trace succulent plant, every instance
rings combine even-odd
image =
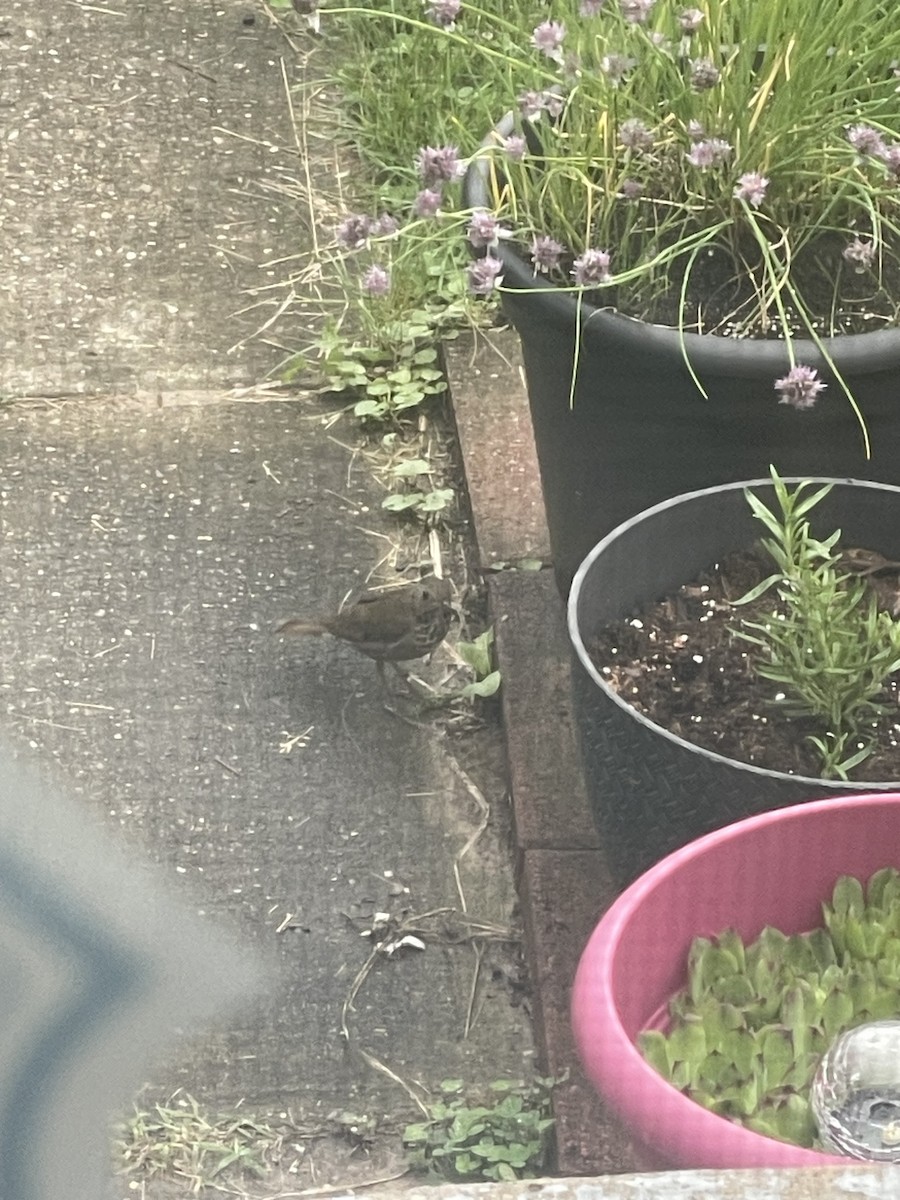
[[[816,1146],[817,1131],[807,1096],[821,1056],[841,1033],[863,1023],[900,1015],[900,871],[888,866],[872,875],[864,889],[859,880],[845,875],[836,882],[830,903],[822,903],[824,927],[790,936],[768,926],[749,947],[733,929],[713,939],[695,938],[688,957],[688,984],[670,1000],[667,1028],[641,1032],[637,1043],[646,1060],[661,1074],[698,1103],[761,1134],[807,1147]]]

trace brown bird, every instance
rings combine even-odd
[[[900,615],[900,562],[889,559],[876,551],[856,547],[843,550],[838,564],[852,573],[864,578],[875,595],[879,610],[888,612],[896,618]]]
[[[843,550],[840,557],[840,564],[855,574],[865,576],[891,572],[896,573],[900,570],[900,562],[888,559],[877,551],[854,547]]]
[[[275,626],[275,632],[296,635],[328,634],[346,642],[377,662],[380,671],[384,662],[403,662],[428,655],[441,643],[448,632],[453,613],[449,603],[451,592],[449,581],[431,576],[418,582],[382,591],[363,594],[358,600],[332,616],[316,619],[289,617]]]

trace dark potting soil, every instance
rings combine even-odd
[[[677,260],[666,277],[637,279],[628,285],[586,292],[588,303],[656,324],[702,333],[710,333],[725,337],[778,339],[784,336],[774,303],[764,308],[746,270],[738,270],[732,248],[714,245],[692,262],[687,280],[682,277],[688,259]],[[827,232],[798,250],[793,261],[791,278],[820,336],[835,336],[867,332],[896,326],[900,307],[900,239],[891,239],[879,264],[858,272],[842,258],[848,237]],[[788,297],[781,297],[793,336],[809,339],[809,328]],[[560,280],[570,285],[573,260],[571,256],[561,263]],[[742,247],[745,261],[755,262],[753,244]],[[613,271],[622,267],[613,262]]]
[[[663,728],[696,745],[746,763],[782,772],[818,777],[822,774],[819,754],[807,740],[809,735],[824,736],[823,725],[810,719],[787,716],[781,686],[758,676],[753,668],[761,651],[732,633],[739,620],[759,622],[778,607],[774,589],[736,610],[731,603],[772,572],[771,560],[762,552],[753,549],[728,556],[692,582],[631,618],[601,627],[587,645],[592,660],[607,682],[623,700]],[[900,780],[900,680],[892,676],[878,698],[888,710],[874,723],[875,751],[851,772],[852,781]],[[892,608],[900,592],[900,578],[894,571],[868,577],[885,607]]]
[[[826,233],[798,251],[792,266],[792,280],[812,317],[817,332],[823,337],[867,332],[896,325],[900,290],[900,272],[894,255],[895,243],[880,265],[858,272],[842,258],[848,238]],[[681,278],[671,280],[668,289],[652,297],[637,295],[621,298],[619,311],[664,325],[678,326],[680,312],[686,329],[735,337],[780,338],[784,335],[773,303],[764,316],[758,296],[744,272],[736,273],[733,255],[724,248],[712,248],[696,260],[685,289],[683,309],[680,300]],[[785,312],[795,336],[809,339],[809,329],[785,296]],[[747,246],[748,261],[754,261]]]

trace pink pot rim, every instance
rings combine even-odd
[[[664,1154],[679,1144],[686,1124],[690,1124],[713,1160],[707,1165],[729,1167],[737,1160],[749,1166],[848,1166],[853,1160],[782,1143],[749,1130],[704,1109],[668,1083],[642,1057],[621,1023],[614,992],[613,967],[621,937],[632,917],[658,888],[678,874],[684,866],[716,847],[745,837],[748,833],[771,824],[813,819],[818,812],[864,807],[900,807],[900,793],[880,792],[822,799],[767,812],[730,825],[702,837],[670,855],[642,875],[617,898],[595,928],[581,957],[572,994],[572,1022],[584,1071],[624,1123],[638,1137],[652,1126],[653,1140]],[[678,1165],[697,1166],[694,1160]]]

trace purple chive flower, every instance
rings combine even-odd
[[[756,172],[750,172],[742,175],[739,179],[733,193],[735,198],[746,201],[755,208],[759,208],[764,199],[769,182],[768,178]]]
[[[583,17],[591,17],[599,14],[603,7],[605,0],[581,0],[579,8],[579,15]]]
[[[550,236],[544,235],[536,235],[533,239],[531,249],[531,258],[535,273],[547,274],[558,265],[559,259],[563,251],[562,245]]]
[[[364,246],[372,230],[372,220],[364,214],[351,214],[341,222],[336,231],[336,238],[339,245],[346,250],[357,250]]]
[[[651,149],[654,142],[654,134],[643,121],[638,118],[628,118],[619,125],[619,139],[624,147],[629,150],[638,153]]]
[[[445,29],[453,29],[461,8],[461,0],[422,0],[426,10],[426,16],[437,25]]]
[[[459,157],[458,147],[450,145],[436,147],[421,147],[416,155],[416,167],[427,188],[441,185],[445,182],[451,182],[461,177],[465,170],[464,166]]]
[[[472,292],[479,295],[487,295],[502,282],[502,276],[503,264],[493,256],[488,255],[475,261],[468,267],[469,287]]]
[[[710,59],[703,58],[691,61],[691,86],[697,91],[709,90],[717,84],[721,77],[721,72]]]
[[[695,143],[692,148],[685,156],[692,165],[702,170],[720,166],[725,163],[732,153],[733,148],[725,139],[715,138],[710,138]]]
[[[371,235],[379,237],[388,237],[393,235],[398,232],[399,225],[396,219],[390,213],[382,213],[371,226]]]
[[[885,144],[881,133],[869,125],[863,124],[857,124],[848,127],[846,131],[848,140],[854,149],[860,157],[875,156],[882,156],[885,150]]]
[[[390,276],[388,272],[377,264],[371,266],[362,278],[362,286],[365,291],[372,295],[380,296],[388,293],[390,289]]]
[[[518,135],[513,134],[501,140],[501,146],[506,155],[511,159],[518,161],[523,159],[527,148],[525,139]]]
[[[644,193],[644,186],[638,181],[630,178],[624,180],[621,186],[621,197],[630,201],[638,200]]]
[[[542,94],[544,108],[549,116],[553,118],[559,117],[565,106],[565,97],[554,91],[544,91]]]
[[[779,404],[786,404],[801,410],[813,407],[820,393],[826,389],[827,385],[819,379],[815,369],[804,365],[794,365],[787,375],[775,382],[774,389],[781,394]]]
[[[440,192],[430,189],[423,189],[418,193],[413,202],[412,209],[414,215],[420,218],[427,218],[435,216],[441,210],[442,196]]]
[[[642,24],[646,22],[657,0],[619,0],[621,11],[627,22],[634,24]]]
[[[602,57],[600,64],[600,69],[606,75],[613,86],[617,86],[631,69],[636,65],[636,60],[620,54],[612,54]]]
[[[611,276],[609,269],[610,263],[610,256],[609,252],[592,249],[588,249],[579,257],[574,262],[572,274],[578,286],[585,287],[597,286],[610,282]]]
[[[688,35],[692,34],[697,30],[704,19],[704,13],[695,7],[682,10],[678,17],[680,27],[684,34]]]
[[[880,157],[887,169],[889,175],[894,183],[900,182],[900,144],[895,143],[888,146],[885,146],[881,152]]]
[[[524,119],[531,121],[537,120],[545,111],[550,117],[555,118],[561,114],[565,106],[566,100],[564,96],[555,91],[545,90],[540,92],[528,91],[521,93],[517,98],[520,112]]]
[[[526,91],[517,95],[517,103],[522,117],[527,120],[533,121],[540,117],[544,109],[544,92]]]
[[[872,265],[875,254],[875,246],[873,242],[860,240],[858,236],[844,248],[842,254],[845,261],[852,265],[855,271],[861,274]]]
[[[531,43],[535,48],[549,58],[559,63],[563,62],[561,48],[565,35],[565,26],[559,22],[548,20],[534,28]]]
[[[496,245],[500,237],[505,231],[501,230],[497,218],[485,210],[480,210],[472,213],[467,233],[468,240],[474,248],[484,248]]]

